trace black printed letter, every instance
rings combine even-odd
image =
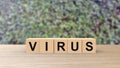
[[[64,52],[65,50],[64,48],[65,44],[64,42],[58,42],[58,51],[60,51],[60,47]]]
[[[86,43],[87,47],[90,47],[85,49],[88,51],[92,51],[93,49],[92,42],[88,42]]]
[[[73,47],[73,42],[71,42],[71,48],[73,51],[77,51],[78,49],[78,42],[76,42],[76,48]]]
[[[30,47],[33,52],[36,46],[37,42],[34,43],[34,45],[33,47],[31,42],[29,42]]]

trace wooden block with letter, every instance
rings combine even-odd
[[[51,38],[42,38],[44,39],[40,39],[40,53],[53,53],[53,39]]]
[[[67,53],[67,38],[54,38],[54,53]]]
[[[92,38],[28,38],[26,41],[26,53],[96,53],[96,39]]]
[[[81,53],[82,51],[82,46],[81,48],[82,44],[82,40],[79,38],[68,38],[68,53]]]
[[[40,40],[39,38],[28,38],[26,41],[26,53],[39,53],[40,51],[40,42],[39,44]]]
[[[96,39],[92,38],[82,38],[82,52],[85,53],[96,53]]]

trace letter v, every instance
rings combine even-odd
[[[29,42],[30,47],[33,52],[36,46],[37,42],[34,43],[34,45],[33,47],[31,42]]]

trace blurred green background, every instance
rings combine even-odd
[[[35,37],[46,38],[59,38],[57,37],[66,38],[84,38],[89,37],[96,38],[98,44],[120,44],[120,0],[0,0],[0,44],[24,44],[26,39],[27,38],[32,37],[37,38]]]

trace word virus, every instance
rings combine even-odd
[[[96,53],[96,39],[92,38],[30,38],[26,39],[26,53]]]

